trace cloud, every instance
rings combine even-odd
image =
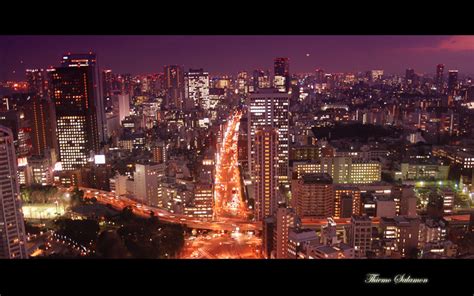
[[[474,36],[451,36],[441,39],[436,43],[431,46],[423,46],[408,48],[409,51],[424,52],[442,52],[440,51],[449,52],[459,52],[474,51]]]

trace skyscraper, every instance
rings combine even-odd
[[[260,89],[250,95],[248,99],[249,112],[248,115],[248,141],[249,161],[249,165],[251,174],[254,178],[255,148],[255,132],[258,127],[270,126],[278,129],[278,172],[279,184],[288,185],[288,181],[289,139],[289,119],[288,115],[289,103],[289,95],[286,93],[281,93],[274,89]]]
[[[454,95],[456,95],[456,91],[458,90],[458,70],[449,70],[448,73],[448,94],[449,96]]]
[[[274,234],[274,257],[278,259],[284,259],[288,258],[288,247],[289,231],[290,229],[299,225],[298,219],[293,209],[281,206],[277,208],[276,213],[275,226],[273,234]]]
[[[99,89],[96,84],[97,80],[95,65],[95,57],[92,55],[69,55],[64,57],[63,67],[56,68],[52,75],[52,98],[55,104],[57,133],[59,145],[59,153],[62,164],[62,169],[68,171],[79,169],[87,163],[91,151],[99,152],[100,148],[100,144],[104,136],[104,125],[102,121],[104,112],[103,105],[99,95]]]
[[[107,133],[106,132],[106,122],[103,91],[102,82],[100,75],[100,71],[98,61],[96,54],[90,52],[86,54],[73,54],[69,53],[63,56],[63,58],[61,62],[61,66],[67,68],[88,67],[89,71],[90,71],[89,78],[91,84],[91,88],[88,92],[88,96],[92,96],[96,106],[95,109],[98,125],[98,132],[99,142],[105,141]]]
[[[442,64],[438,64],[436,68],[436,74],[435,83],[438,90],[439,91],[441,92],[443,89],[443,85],[444,81],[443,79],[444,65]]]
[[[186,73],[185,78],[185,97],[187,101],[195,107],[200,107],[205,110],[208,110],[210,106],[209,93],[209,73],[204,71],[201,67],[201,69],[191,69]]]
[[[57,153],[56,120],[54,106],[49,98],[42,98],[38,95],[32,95],[31,99],[24,105],[24,112],[25,116],[30,122],[30,126],[32,130],[31,138],[32,142],[32,155],[44,155],[46,149],[52,150]]]
[[[48,70],[42,69],[26,69],[26,77],[28,84],[28,92],[34,94],[38,95],[41,99],[49,96],[49,81]]]
[[[164,87],[166,91],[167,95],[167,105],[176,108],[180,109],[183,107],[184,99],[184,91],[185,87],[184,82],[184,72],[182,67],[177,65],[164,66]]]
[[[17,161],[13,141],[13,136],[10,129],[0,126],[0,218],[0,259],[23,259],[27,258],[26,247],[25,248],[26,241],[23,216],[21,209],[21,202],[19,184],[17,177]]]
[[[278,143],[278,133],[277,128],[265,127],[263,128],[258,128],[255,132],[255,205],[256,219],[260,221],[268,217],[273,215],[277,207],[278,201],[278,155],[277,151]]]
[[[284,57],[278,57],[280,58],[275,58],[274,63],[274,87],[276,88],[281,92],[288,92],[290,88],[290,82],[289,63],[289,59]]]

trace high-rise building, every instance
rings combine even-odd
[[[48,98],[41,98],[37,95],[33,95],[29,101],[24,105],[24,115],[30,122],[30,126],[32,130],[31,136],[32,148],[32,154],[37,156],[44,155],[46,150],[52,150],[57,154],[58,147],[56,132],[56,120],[55,109],[52,101]]]
[[[456,95],[457,94],[458,86],[458,70],[449,70],[448,73],[448,96]]]
[[[293,209],[287,208],[281,205],[276,212],[275,226],[274,233],[274,257],[278,259],[288,259],[288,252],[289,232],[290,228],[296,227],[298,224],[298,219]]]
[[[289,59],[284,57],[279,57],[281,58],[275,58],[274,63],[274,87],[276,88],[281,92],[288,92],[290,89],[290,82],[289,63]]]
[[[288,165],[289,157],[289,117],[288,113],[289,107],[289,95],[286,93],[281,93],[274,89],[260,89],[250,95],[248,99],[249,112],[248,115],[248,136],[249,166],[252,177],[254,177],[255,149],[255,132],[258,127],[270,126],[278,129],[278,172],[279,184],[289,185],[288,177],[289,173]]]
[[[205,110],[208,110],[210,107],[209,92],[209,73],[204,71],[201,67],[201,69],[191,69],[186,73],[185,78],[185,96],[187,101],[195,107],[200,107]]]
[[[26,240],[23,215],[21,207],[21,202],[19,184],[17,177],[17,161],[13,141],[13,136],[10,129],[0,126],[0,215],[1,219],[0,224],[0,259],[27,259],[26,246]]]
[[[95,111],[97,119],[98,125],[98,133],[99,141],[101,142],[105,141],[107,133],[106,132],[106,124],[105,109],[104,105],[102,81],[100,75],[100,71],[98,61],[96,54],[91,52],[86,54],[73,54],[69,53],[63,56],[61,63],[62,68],[74,68],[87,67],[89,70],[89,77],[90,89],[87,89],[88,93],[87,94],[88,96],[93,97],[95,104]]]
[[[118,113],[120,122],[130,115],[130,95],[127,93],[123,94],[121,94],[117,95],[118,105]]]
[[[167,95],[167,105],[175,108],[182,109],[184,102],[185,87],[184,78],[184,71],[182,66],[174,65],[164,66],[164,87],[166,91]]]
[[[369,217],[365,216],[358,216],[354,215],[351,219],[351,222],[349,236],[349,242],[350,246],[354,248],[354,254],[356,258],[363,258],[367,256],[367,252],[372,250],[372,221]]]
[[[28,92],[37,95],[40,99],[49,97],[49,71],[44,69],[26,69],[26,77],[28,84]]]
[[[412,85],[414,83],[415,79],[415,74],[416,76],[414,69],[410,68],[408,69],[406,69],[405,80],[407,85]]]
[[[255,191],[255,207],[256,219],[260,221],[274,214],[278,204],[278,132],[276,128],[268,127],[259,128],[255,132],[255,181],[254,185]]]
[[[292,187],[292,207],[296,210],[296,214],[301,218],[316,218],[318,219],[332,217],[334,214],[334,192],[331,177],[327,174],[305,174],[302,178],[293,180]]]
[[[438,64],[436,68],[436,72],[435,83],[438,91],[441,93],[444,87],[443,85],[444,83],[444,65],[442,64]]]
[[[69,171],[81,168],[86,164],[90,156],[91,152],[99,152],[104,135],[104,124],[102,120],[104,113],[102,102],[98,92],[95,63],[95,56],[69,55],[64,57],[63,66],[55,69],[52,73],[52,98],[55,105],[57,134],[59,146],[59,154],[63,170]]]

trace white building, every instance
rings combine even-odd
[[[152,164],[135,164],[134,181],[134,194],[137,199],[148,205],[155,206],[162,206],[162,203],[161,203],[163,195],[162,188],[162,184],[161,180],[165,175],[165,165],[152,163]]]
[[[252,177],[254,177],[255,169],[255,149],[254,145],[255,141],[255,132],[258,127],[269,126],[276,128],[278,131],[278,173],[279,183],[289,187],[289,171],[288,167],[289,153],[289,117],[288,113],[289,107],[289,95],[285,93],[281,93],[277,89],[270,88],[266,89],[259,89],[249,95],[248,102],[249,109],[248,118],[248,144],[249,166]]]
[[[17,177],[17,162],[14,148],[12,131],[10,129],[0,126],[0,259],[26,259],[27,255],[25,246],[26,242],[23,213],[22,212],[19,185]]]
[[[204,71],[203,69],[190,69],[188,73],[186,73],[185,78],[185,95],[186,99],[196,107],[201,106],[204,110],[208,110],[210,108],[209,91],[209,73]]]

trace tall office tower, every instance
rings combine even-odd
[[[360,190],[358,187],[347,185],[334,185],[335,203],[334,218],[349,218],[353,215],[361,215],[361,195]]]
[[[299,223],[298,224],[298,219],[293,209],[287,208],[283,206],[279,206],[276,212],[276,215],[274,233],[274,257],[278,259],[284,259],[288,258],[288,244],[289,232],[290,228],[296,227]]]
[[[259,90],[257,89],[266,88],[270,88],[271,86],[270,79],[270,75],[268,71],[260,70],[254,70],[252,78],[252,89],[249,91],[254,92]]]
[[[111,110],[113,107],[113,101],[112,99],[114,87],[114,75],[110,69],[107,69],[102,71],[102,82],[103,92],[104,102],[104,106],[107,111]]]
[[[408,68],[410,69],[406,69],[405,80],[405,81],[407,85],[412,85],[414,83],[415,77],[415,73],[414,69]]]
[[[88,80],[90,84],[90,89],[87,89],[87,96],[91,97],[95,104],[95,110],[98,126],[97,124],[99,143],[106,141],[106,124],[105,109],[104,105],[102,81],[100,76],[98,60],[95,54],[91,52],[86,54],[73,54],[69,53],[62,58],[61,65],[64,68],[78,68],[87,67],[89,72],[88,76],[89,76]]]
[[[354,215],[351,219],[351,222],[349,234],[349,245],[354,248],[355,258],[363,258],[367,256],[367,251],[372,251],[372,221],[369,217],[365,216],[358,216]]]
[[[17,177],[17,160],[14,147],[12,131],[6,127],[0,126],[0,218],[0,259],[27,259],[26,246],[26,240],[23,215],[21,208],[21,202],[19,184]]]
[[[190,69],[185,75],[185,97],[187,101],[195,107],[200,107],[205,110],[208,110],[210,107],[209,92],[209,73],[204,71],[201,67],[201,69]]]
[[[292,185],[292,207],[296,210],[296,214],[301,218],[316,218],[318,219],[332,217],[334,214],[334,192],[331,177],[327,174],[306,174],[300,179],[294,179]]]
[[[435,83],[438,91],[442,93],[444,81],[444,65],[442,64],[438,64],[436,68],[436,72]]]
[[[103,87],[103,91],[104,97],[110,97],[112,96],[112,92],[114,89],[113,85],[114,81],[114,76],[111,69],[106,69],[102,71],[102,78],[103,82],[102,83]]]
[[[56,122],[55,109],[52,101],[47,97],[42,98],[37,95],[32,95],[32,98],[24,105],[24,115],[30,122],[30,126],[32,130],[31,136],[32,144],[32,154],[37,156],[44,155],[46,150],[53,150],[56,156],[58,152],[56,132]]]
[[[236,87],[239,94],[247,94],[248,92],[248,74],[246,71],[242,71],[238,73],[237,83],[237,87]]]
[[[290,89],[290,82],[289,63],[289,59],[284,57],[279,57],[281,58],[275,58],[274,63],[274,87],[276,88],[281,92],[288,92]]]
[[[137,199],[148,205],[155,206],[163,206],[162,201],[163,194],[162,191],[162,180],[165,174],[165,164],[148,163],[148,164],[135,164],[134,181],[134,194]]]
[[[52,98],[55,105],[57,134],[59,146],[59,154],[63,171],[70,171],[78,169],[84,166],[87,162],[90,156],[91,151],[96,152],[100,152],[100,145],[103,140],[104,134],[104,124],[102,121],[104,110],[96,82],[96,71],[94,55],[68,55],[63,58],[68,61],[63,63],[63,67],[56,68],[52,75]]]
[[[184,72],[182,66],[171,65],[164,67],[164,88],[167,94],[167,105],[179,109],[183,108],[184,100],[185,87],[184,78]]]
[[[120,122],[130,115],[130,94],[126,93],[122,94],[117,95],[118,107],[118,113]]]
[[[260,221],[274,214],[278,204],[278,132],[276,128],[268,127],[261,128],[258,128],[255,132],[255,186],[255,214],[257,220]]]
[[[457,94],[458,86],[458,70],[449,70],[448,73],[448,94],[449,96],[453,96]]]
[[[39,96],[39,98],[45,98],[49,96],[49,79],[48,70],[40,69],[26,69],[26,77],[28,84],[28,92]]]
[[[288,163],[289,159],[289,118],[288,114],[289,104],[289,95],[286,93],[281,93],[274,89],[260,89],[250,95],[248,99],[249,112],[248,115],[248,141],[249,161],[249,166],[252,177],[254,177],[255,149],[255,131],[258,127],[269,126],[276,128],[278,131],[278,172],[279,184],[289,187],[288,175],[289,175]]]

